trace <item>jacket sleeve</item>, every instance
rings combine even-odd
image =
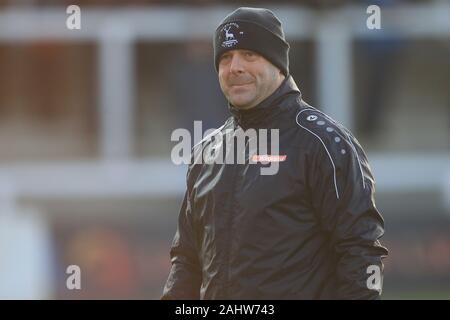
[[[198,257],[195,232],[196,228],[193,222],[191,211],[191,205],[189,197],[189,187],[185,194],[179,214],[177,230],[173,239],[170,251],[171,263],[171,269],[163,291],[162,300],[169,300],[182,299],[184,300],[199,299],[201,280],[201,269]]]
[[[384,232],[384,221],[374,202],[374,179],[366,155],[358,142],[346,128],[331,126],[316,135],[314,153],[314,163],[311,177],[313,206],[318,215],[321,227],[328,235],[335,255],[336,263],[337,299],[380,299],[382,287],[383,265],[382,260],[388,253],[387,249],[382,246],[379,241]]]

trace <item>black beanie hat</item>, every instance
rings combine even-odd
[[[214,59],[216,71],[218,70],[219,58],[224,52],[235,49],[246,49],[254,51],[260,54],[281,70],[285,75],[289,75],[289,59],[288,54],[290,46],[286,41],[280,20],[276,17],[272,11],[262,8],[240,7],[225,17],[216,30],[214,37]]]

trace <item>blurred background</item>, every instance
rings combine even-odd
[[[382,242],[390,249],[390,256],[385,260],[384,299],[450,299],[450,1],[364,0],[243,1],[71,0],[0,0],[0,298],[39,299],[158,299],[169,271],[169,251],[185,186],[186,167],[171,163],[171,132],[177,128],[193,129],[193,120],[203,120],[203,130],[220,126],[229,115],[213,68],[212,33],[224,16],[239,6],[262,6],[272,9],[283,21],[287,39],[291,44],[290,58],[291,72],[307,102],[330,114],[353,131],[367,152],[377,181],[377,206],[385,217],[386,232]],[[81,30],[68,30],[66,8],[72,3],[81,7]],[[368,30],[366,8],[372,3],[381,7],[381,30]],[[68,290],[66,269],[70,264],[81,267],[81,290]]]

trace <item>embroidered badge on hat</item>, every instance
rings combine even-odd
[[[236,34],[240,26],[236,23],[230,23],[225,25],[224,25],[221,31],[222,33],[223,31],[223,39],[226,39],[221,43],[222,47],[230,48],[238,43],[238,41],[235,34]]]

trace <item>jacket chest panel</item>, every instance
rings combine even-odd
[[[302,210],[301,205],[307,206],[306,200],[302,202],[302,197],[306,198],[306,189],[304,181],[299,180],[298,154],[298,148],[292,147],[285,147],[281,144],[279,154],[285,157],[283,161],[277,162],[245,164],[204,165],[199,176],[194,184],[193,212],[196,220],[202,225],[211,225],[221,227],[238,227],[237,224],[241,225],[249,223],[267,213],[272,208],[276,208],[280,206],[285,206],[286,215],[295,215]],[[261,169],[278,168],[276,174],[270,175],[263,175]]]

